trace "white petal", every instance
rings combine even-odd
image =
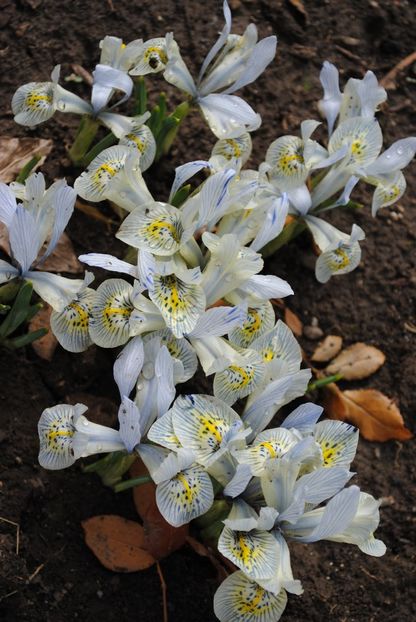
[[[278,564],[278,547],[276,542],[272,535],[268,532],[255,529],[249,532],[234,531],[228,527],[224,527],[218,542],[218,551],[243,571],[247,575],[254,580],[263,579],[268,579],[273,575]]]
[[[405,168],[410,163],[414,157],[416,152],[416,137],[409,137],[404,139],[399,140],[394,143],[376,159],[373,163],[366,167],[365,171],[368,176],[389,174],[393,171]]]
[[[327,120],[329,136],[332,133],[335,121],[339,113],[342,99],[342,95],[339,86],[339,73],[337,68],[332,64],[325,60],[320,75],[320,80],[324,90],[324,98],[319,103],[320,110]]]
[[[180,472],[170,480],[158,484],[156,491],[156,500],[158,508],[162,515],[168,523],[176,527],[186,524],[198,517],[206,513],[212,505],[214,498],[212,484],[209,475],[202,467],[195,466]]]
[[[286,591],[283,589],[276,595],[264,589],[254,581],[249,579],[243,572],[239,571],[234,573],[225,579],[216,592],[214,598],[214,613],[221,622],[279,622],[287,603],[287,598]]]
[[[30,271],[25,274],[25,279],[32,282],[33,288],[36,293],[56,311],[60,312],[70,303],[85,286],[84,281],[79,279],[71,279],[46,272],[32,272]]]
[[[89,332],[89,322],[92,315],[92,308],[95,297],[95,291],[91,289],[87,288],[59,312],[53,310],[50,320],[51,330],[63,348],[71,352],[81,352],[86,350],[92,343]]]
[[[127,342],[130,335],[129,319],[133,311],[133,306],[131,302],[131,296],[133,289],[131,285],[122,279],[109,279],[100,285],[96,292],[96,296],[93,308],[93,316],[90,322],[90,333],[93,340],[96,344],[106,348],[119,346]]]
[[[289,429],[294,428],[303,434],[307,434],[312,432],[315,424],[323,412],[323,407],[310,402],[302,404],[290,413],[283,421],[280,426]]]
[[[132,452],[134,448],[140,441],[141,437],[140,418],[140,414],[136,404],[127,397],[125,395],[119,408],[118,416],[120,427],[120,437],[125,446],[125,447],[128,452]]]
[[[125,396],[129,396],[136,383],[144,362],[144,357],[143,342],[141,337],[137,336],[132,339],[123,349],[118,356],[114,364],[113,369],[114,378],[119,389],[121,400]]]
[[[12,191],[9,186],[2,182],[0,184],[0,220],[8,229],[10,226],[17,208],[16,197]]]
[[[354,458],[356,452],[359,436],[358,429],[351,425],[340,421],[323,421],[315,425],[314,434],[314,438],[321,448],[323,459],[323,466],[328,467],[340,466],[345,467],[349,467]]]
[[[220,94],[211,94],[199,99],[198,103],[203,113],[212,132],[220,139],[237,137],[246,131],[255,131],[261,124],[261,118],[245,101],[238,97],[232,95]]]
[[[241,73],[240,77],[229,87],[223,92],[228,93],[232,93],[253,82],[259,77],[274,58],[276,53],[277,39],[274,35],[261,40],[255,46],[246,64],[245,71]]]

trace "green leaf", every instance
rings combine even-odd
[[[12,333],[26,320],[28,315],[30,312],[30,302],[33,290],[32,284],[29,282],[24,282],[17,295],[12,307],[0,328],[0,338],[4,339]]]
[[[120,482],[122,477],[128,470],[136,458],[136,456],[122,451],[113,452],[101,459],[85,466],[82,470],[87,473],[95,473],[99,475],[102,481],[105,486],[113,487]]]
[[[191,186],[192,185],[188,184],[178,190],[175,194],[170,203],[172,205],[179,208],[185,201],[188,197],[191,191]]]
[[[41,159],[43,157],[40,155],[35,155],[23,166],[18,175],[16,178],[16,182],[21,183],[23,184],[29,176],[31,172],[33,169]]]
[[[100,153],[105,149],[110,147],[117,143],[117,139],[112,132],[110,132],[93,147],[89,150],[83,158],[83,165],[88,166],[93,159]]]
[[[41,328],[37,330],[21,336],[10,339],[6,339],[4,342],[5,346],[12,349],[17,349],[28,345],[36,340],[41,338],[48,333],[48,328]]]

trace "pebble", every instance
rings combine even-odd
[[[310,340],[317,340],[321,339],[324,333],[320,327],[311,325],[312,326],[305,326],[303,330],[303,333],[306,338]]]

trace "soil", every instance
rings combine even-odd
[[[128,575],[112,573],[103,568],[84,544],[81,521],[97,514],[115,513],[134,520],[136,516],[130,492],[116,495],[95,477],[83,474],[78,466],[56,473],[42,470],[37,463],[37,423],[41,410],[58,402],[78,400],[91,405],[96,421],[110,422],[116,411],[117,398],[112,381],[113,353],[93,348],[81,355],[72,355],[58,348],[51,363],[40,360],[31,349],[1,353],[0,476],[0,619],[10,622],[124,621],[157,622],[162,621],[162,596],[156,568]],[[316,318],[325,334],[340,334],[347,344],[360,340],[380,347],[388,357],[384,366],[371,379],[353,385],[381,389],[399,404],[408,427],[414,431],[414,403],[416,368],[415,335],[407,329],[414,320],[416,273],[415,165],[407,170],[408,189],[398,208],[383,211],[376,220],[369,215],[369,194],[359,197],[367,207],[354,213],[343,211],[333,215],[333,220],[347,232],[355,220],[367,233],[360,269],[322,285],[317,284],[309,267],[307,238],[302,237],[267,261],[267,271],[287,279],[296,292],[289,304],[307,326]],[[263,117],[263,125],[254,137],[253,166],[259,163],[268,143],[282,133],[297,133],[301,119],[317,117],[316,103],[320,96],[319,71],[325,58],[337,64],[344,79],[370,68],[380,77],[415,49],[416,8],[412,0],[307,0],[303,14],[301,2],[273,0],[232,0],[235,33],[254,20],[262,36],[275,32],[279,37],[278,59],[255,84],[245,89],[244,96]],[[98,41],[108,33],[130,40],[139,37],[146,39],[173,29],[186,60],[195,70],[222,26],[221,3],[171,0],[100,0],[0,0],[0,53],[2,65],[0,135],[52,137],[55,149],[43,168],[49,179],[65,175],[71,182],[78,172],[70,167],[65,150],[75,132],[76,118],[63,114],[31,132],[14,124],[9,104],[13,91],[24,82],[47,79],[54,64],[62,63],[62,76],[69,75],[71,61],[90,69],[98,59]],[[354,466],[359,486],[384,500],[379,535],[389,547],[385,557],[378,559],[365,556],[352,546],[327,543],[293,547],[293,569],[306,590],[301,597],[291,597],[283,619],[289,622],[317,622],[325,618],[337,622],[395,622],[416,619],[416,594],[411,592],[415,555],[415,477],[414,442],[368,443],[361,439]],[[215,568],[186,547],[161,563],[168,591],[169,622],[208,622],[214,619],[211,600],[218,584]],[[397,84],[379,116],[387,143],[416,132],[416,65],[399,73]],[[195,115],[169,156],[146,176],[157,198],[165,201],[175,165],[208,155],[214,139]],[[122,252],[111,229],[77,211],[68,230],[77,251]],[[302,338],[304,350],[311,352],[315,344]],[[83,86],[72,82],[67,87],[83,94]],[[156,78],[151,84],[155,91],[166,87]],[[18,553],[15,525],[19,525]],[[196,390],[207,391],[206,382]]]

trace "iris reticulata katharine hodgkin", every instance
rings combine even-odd
[[[315,273],[321,283],[359,266],[364,231],[355,223],[348,235],[321,218],[325,211],[349,204],[352,191],[360,179],[375,187],[371,213],[397,202],[407,186],[402,172],[416,153],[416,137],[399,140],[382,153],[383,134],[374,114],[387,95],[371,71],[361,79],[350,78],[341,92],[337,68],[326,61],[320,74],[324,93],[319,107],[329,129],[325,145],[312,138],[321,123],[310,118],[301,123],[300,135],[281,136],[271,143],[258,169],[245,168],[251,153],[251,132],[258,128],[262,119],[235,91],[254,81],[275,57],[276,37],[258,40],[256,27],[251,23],[242,35],[231,34],[231,12],[224,1],[225,27],[203,62],[197,80],[190,75],[173,34],[125,43],[110,35],[101,41],[101,59],[94,71],[90,104],[58,85],[59,71],[56,67],[49,82],[32,82],[19,88],[11,101],[16,122],[31,127],[49,119],[57,111],[79,113],[111,129],[113,144],[97,152],[71,188],[61,180],[46,190],[43,176],[35,173],[23,184],[0,185],[0,219],[8,227],[12,258],[0,265],[2,283],[17,278],[30,280],[36,292],[53,307],[50,326],[63,348],[78,353],[92,346],[121,349],[114,363],[114,378],[119,390],[118,430],[89,422],[84,404],[60,404],[46,409],[39,420],[40,464],[47,469],[67,468],[80,458],[108,452],[140,456],[156,486],[156,502],[163,517],[176,528],[206,514],[220,501],[228,508],[218,529],[218,550],[238,569],[221,584],[214,597],[214,611],[221,622],[279,621],[289,594],[302,594],[302,586],[291,570],[290,543],[326,540],[355,544],[366,554],[378,556],[385,552],[385,545],[373,536],[379,522],[379,502],[349,483],[354,474],[349,470],[357,447],[358,431],[350,425],[334,421],[318,421],[323,409],[309,402],[297,407],[283,421],[279,409],[306,393],[312,372],[302,368],[302,350],[288,327],[276,318],[271,300],[294,294],[289,284],[278,276],[263,274],[262,249],[274,248],[291,220],[310,230],[319,253]],[[169,196],[154,198],[146,183],[146,174],[160,147],[150,111],[131,117],[113,111],[133,95],[134,80],[159,74],[185,94],[189,104],[200,109],[216,139],[210,157],[178,165]],[[93,290],[91,273],[80,281],[33,270],[52,252],[72,213],[76,194],[89,202],[113,201],[125,216],[115,236],[127,246],[123,258],[92,252],[79,256],[85,264],[114,273]],[[193,379],[199,367],[212,381],[213,395],[176,394],[176,386]]]

